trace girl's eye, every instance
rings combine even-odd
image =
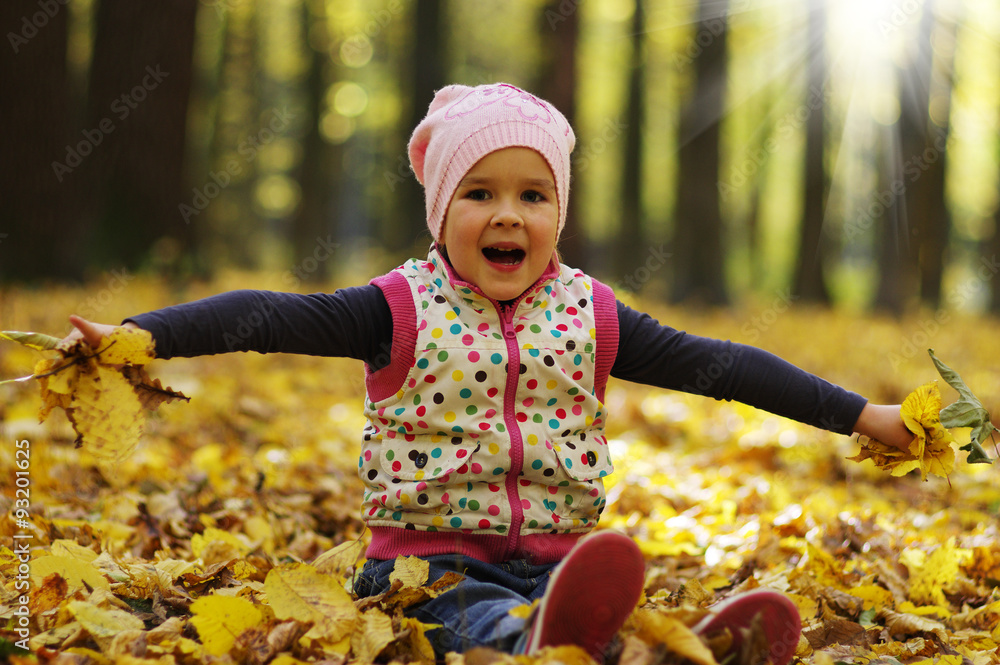
[[[522,200],[532,203],[542,202],[546,199],[542,194],[538,192],[533,190],[529,190],[522,194]]]
[[[475,189],[470,191],[466,194],[466,198],[478,201],[487,200],[489,196],[489,194],[486,190],[482,189]]]

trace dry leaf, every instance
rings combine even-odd
[[[197,630],[201,641],[208,653],[214,656],[221,656],[229,653],[237,639],[245,630],[255,628],[262,623],[263,616],[260,610],[244,598],[211,595],[198,598],[190,607],[192,614],[191,622]]]
[[[265,580],[264,587],[268,602],[279,619],[293,619],[313,623],[313,628],[306,634],[307,638],[320,640],[329,646],[342,641],[354,631],[358,622],[358,613],[350,596],[335,578],[321,573],[308,564],[292,564],[270,570]]]

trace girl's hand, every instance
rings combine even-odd
[[[72,315],[68,318],[75,328],[62,341],[63,344],[69,344],[81,338],[93,349],[99,349],[102,341],[104,337],[111,334],[118,326],[107,324],[100,324],[92,322],[76,315]],[[121,326],[128,328],[139,328],[134,324],[129,322]]]
[[[901,405],[874,405],[869,403],[865,406],[854,427],[854,432],[864,435],[888,445],[907,451],[915,436],[905,426],[901,419]]]

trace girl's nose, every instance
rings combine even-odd
[[[521,215],[516,211],[512,205],[505,203],[501,203],[491,219],[490,224],[495,227],[506,226],[514,228],[520,227],[523,223]]]

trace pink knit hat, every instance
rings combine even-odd
[[[565,223],[570,180],[570,155],[575,143],[575,136],[566,118],[550,104],[512,85],[500,83],[471,88],[463,85],[450,85],[438,91],[430,105],[426,116],[414,131],[408,146],[411,167],[420,183],[424,186],[428,229],[436,241],[440,240],[443,221],[457,185],[473,165],[489,153],[508,147],[527,147],[535,150],[545,158],[555,177],[559,211],[558,236]]]

